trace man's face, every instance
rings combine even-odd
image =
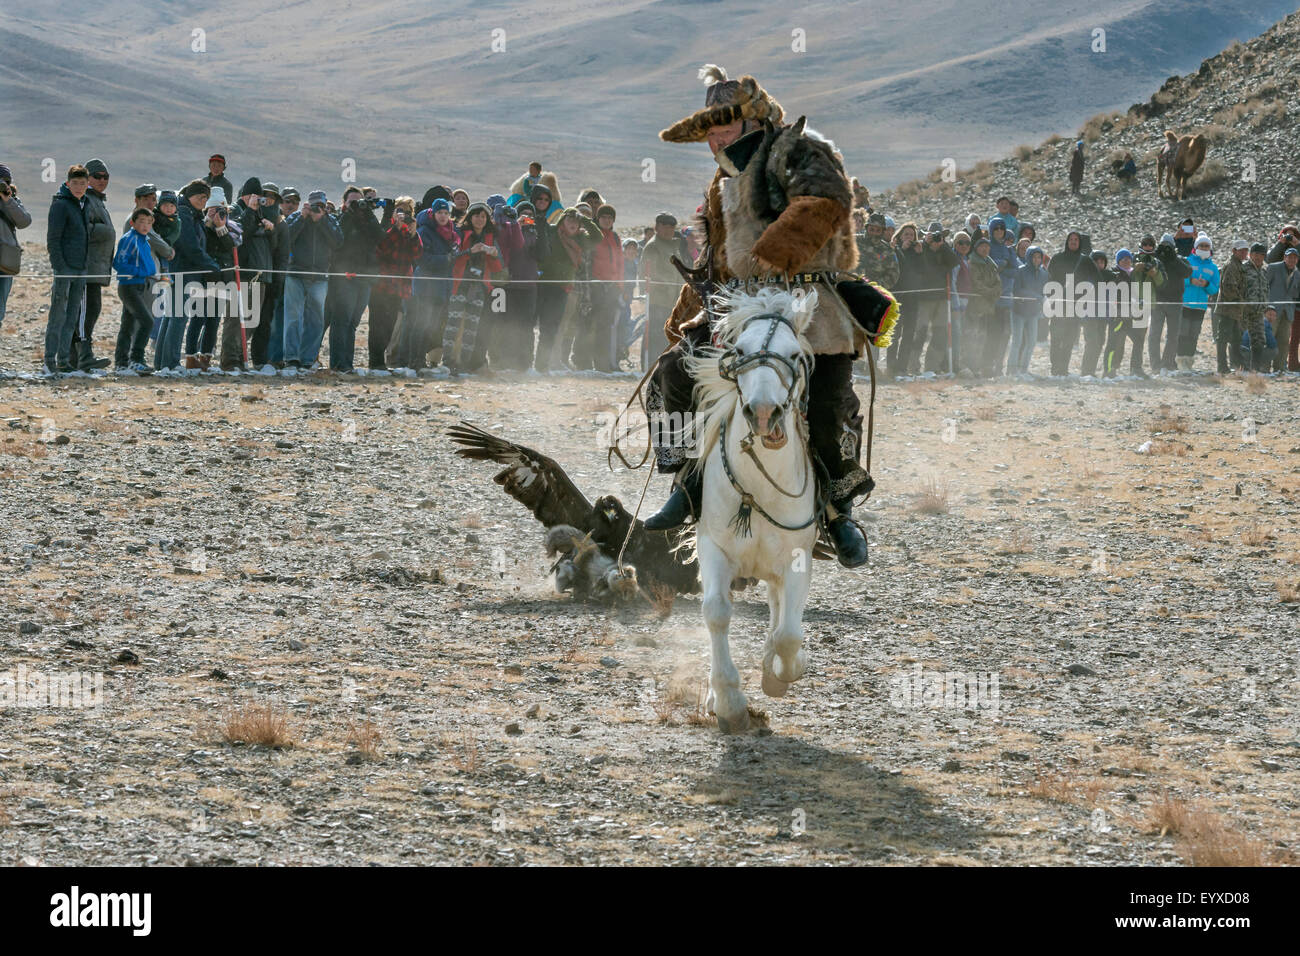
[[[536,164],[531,164],[528,171],[530,177],[536,179],[542,172],[540,165]]]
[[[741,135],[744,124],[744,120],[738,120],[732,123],[721,126],[715,126],[710,129],[707,136],[708,145],[714,155],[734,142]]]
[[[80,199],[84,196],[89,184],[89,180],[82,178],[69,179],[65,184],[76,199]]]
[[[608,231],[613,229],[614,219],[615,218],[606,214],[599,217],[598,224],[602,230]]]
[[[579,223],[576,217],[570,216],[563,219],[560,224],[560,231],[565,235],[569,237],[576,235],[579,230]]]
[[[152,216],[137,216],[132,221],[132,227],[139,235],[147,235],[152,228],[153,220]]]
[[[359,189],[351,188],[345,192],[342,198],[342,203],[344,209],[353,201],[361,199],[363,194]]]
[[[208,194],[198,193],[189,196],[188,201],[195,211],[202,212],[209,197]]]
[[[108,173],[97,173],[91,175],[89,182],[94,189],[101,194],[106,192],[107,186],[110,178]]]
[[[1010,201],[1003,199],[997,202],[996,207],[1000,213],[1006,214],[1010,212]]]
[[[1245,261],[1248,256],[1248,249],[1233,249],[1233,257],[1239,261]]]
[[[300,205],[300,199],[296,197],[292,197],[282,199],[281,207],[283,213],[287,216],[297,211]]]
[[[1284,257],[1284,262],[1288,271],[1293,271],[1296,267],[1298,262],[1300,262],[1300,257],[1292,255]]]
[[[879,239],[883,237],[884,227],[877,224],[872,224],[866,226],[866,235],[872,239]]]
[[[144,196],[136,198],[137,207],[147,209],[151,211],[155,209],[157,204],[157,195],[152,193]]]
[[[1250,255],[1250,259],[1253,265],[1257,268],[1261,268],[1265,261],[1265,253],[1253,252]]]
[[[672,239],[675,231],[675,226],[671,224],[661,223],[655,225],[655,235],[664,240],[668,240]]]
[[[215,178],[223,173],[225,168],[225,164],[217,160],[210,160],[209,165],[210,175]]]
[[[1148,255],[1154,255],[1155,251],[1155,245],[1145,245],[1141,247],[1141,253]]]
[[[1078,251],[1080,244],[1079,236],[1076,234],[1071,234],[1067,239],[1067,249],[1071,251]]]

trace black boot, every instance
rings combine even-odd
[[[683,478],[680,474],[671,495],[659,511],[645,519],[644,525],[647,530],[670,530],[681,526],[699,513],[702,491],[703,475],[701,469],[692,468]]]
[[[864,534],[857,524],[851,520],[851,506],[847,504],[832,504],[833,509],[838,513],[836,517],[828,519],[828,531],[840,564],[847,569],[864,565],[868,559],[868,544]]]

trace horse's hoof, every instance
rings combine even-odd
[[[761,687],[765,695],[774,698],[780,698],[786,695],[790,686],[789,682],[784,681],[777,677],[770,669],[765,667],[762,672]]]
[[[717,715],[718,727],[721,732],[728,735],[745,733],[750,728],[750,716],[747,707],[733,717],[725,717],[721,714]]]

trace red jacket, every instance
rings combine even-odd
[[[591,271],[592,279],[622,281],[624,277],[622,243],[617,233],[612,230],[602,230],[603,239],[593,248]]]

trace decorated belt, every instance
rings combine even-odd
[[[788,281],[792,285],[801,285],[821,282],[834,283],[840,274],[838,271],[824,271],[822,272],[804,272],[787,275],[774,275],[744,278],[734,278],[726,281],[725,286],[730,289],[755,289],[762,285],[784,284]]]

